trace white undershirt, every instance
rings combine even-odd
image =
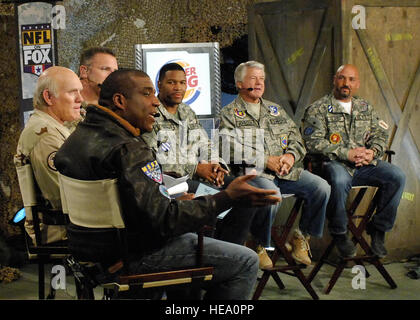
[[[345,112],[349,114],[351,113],[351,109],[352,103],[351,101],[347,102],[338,101],[340,105],[344,108]]]

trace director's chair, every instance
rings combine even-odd
[[[68,255],[68,247],[66,241],[59,241],[47,244],[43,241],[41,233],[41,224],[47,225],[66,226],[68,223],[68,217],[59,210],[55,210],[46,204],[46,200],[39,196],[40,192],[37,184],[34,178],[31,164],[27,164],[19,167],[16,167],[19,185],[24,206],[24,208],[18,211],[13,218],[11,222],[20,227],[25,239],[25,243],[29,262],[34,263],[38,265],[38,296],[40,300],[45,299],[45,265],[52,264],[62,264],[62,259]],[[25,223],[31,220],[35,236],[33,240],[25,230]],[[50,285],[50,291],[46,299],[55,299],[55,289]]]
[[[285,289],[285,285],[280,278],[278,273],[283,273],[292,276],[297,277],[310,295],[315,300],[319,300],[318,296],[312,287],[310,281],[301,270],[307,266],[301,264],[297,264],[293,258],[291,252],[287,249],[286,244],[289,234],[297,218],[303,203],[303,199],[297,198],[284,225],[274,225],[273,223],[271,236],[274,244],[274,251],[271,258],[274,267],[262,268],[263,274],[259,280],[252,299],[254,300],[258,300],[270,277],[271,276],[274,280],[279,288],[280,290]],[[281,254],[283,256],[287,264],[285,265],[275,265]]]
[[[376,209],[379,196],[375,189],[375,194],[370,203],[365,213],[360,215],[355,215],[356,211],[369,188],[375,188],[370,186],[353,186],[352,191],[357,193],[347,209],[348,223],[348,229],[352,236],[352,240],[355,245],[359,244],[365,253],[364,255],[356,255],[355,257],[341,258],[336,266],[335,270],[330,279],[328,284],[324,290],[324,294],[329,294],[349,261],[354,261],[356,264],[364,266],[364,262],[370,263],[376,267],[379,272],[390,286],[394,290],[397,286],[393,279],[387,271],[380,260],[380,258],[374,255],[370,246],[364,237],[363,234],[369,221],[372,217]],[[328,258],[335,246],[335,240],[333,239],[328,246],[310,273],[308,279],[311,283],[319,271]],[[396,152],[388,150],[386,154],[388,158],[388,162],[391,162],[391,156]],[[370,276],[365,267],[366,273],[366,277]],[[358,225],[354,222],[359,219],[360,221]]]
[[[163,289],[153,290],[148,289],[178,286],[188,287],[190,295],[197,298],[202,282],[212,280],[214,267],[203,266],[202,258],[203,248],[203,234],[199,234],[196,256],[196,265],[184,269],[142,274],[128,274],[128,265],[127,236],[120,202],[116,179],[110,179],[90,181],[78,180],[59,174],[60,190],[63,212],[68,213],[70,222],[68,229],[69,241],[69,251],[73,255],[66,260],[66,265],[71,269],[76,282],[76,290],[78,299],[95,299],[94,288],[100,285],[104,290],[104,299],[115,299],[124,297],[127,292],[133,290],[144,292],[144,298],[160,299],[163,293]],[[100,233],[107,239],[115,239],[115,247],[105,249],[109,252],[116,248],[118,259],[113,265],[104,268],[100,258],[85,257],[77,248],[78,244],[72,242],[80,232]],[[97,198],[92,207],[91,196],[93,193]]]

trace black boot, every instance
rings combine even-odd
[[[384,244],[385,240],[385,232],[382,231],[374,227],[373,223],[371,222],[367,223],[366,231],[371,237],[371,248],[373,252],[377,257],[382,258],[386,256],[387,255],[387,251]]]
[[[334,235],[335,234],[332,235],[335,241],[336,246],[338,250],[340,257],[344,258],[348,258],[353,257],[356,255],[356,248],[353,242],[348,238],[346,234],[342,234]]]

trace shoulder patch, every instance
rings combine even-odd
[[[46,127],[42,128],[41,128],[39,133],[35,132],[35,134],[39,136],[43,134],[44,133],[48,133],[48,128]]]
[[[154,181],[160,184],[162,184],[163,179],[162,172],[160,166],[156,160],[155,160],[148,163],[144,166],[141,169],[144,174],[149,178]]]
[[[160,150],[164,152],[168,152],[171,148],[171,143],[169,142],[163,142],[160,146]]]
[[[306,127],[304,131],[304,134],[307,135],[311,135],[314,131],[313,127]]]
[[[288,137],[286,135],[282,135],[284,136],[281,136],[281,146],[283,150],[287,149],[288,145]]]
[[[50,153],[47,158],[47,165],[51,170],[56,171],[57,171],[57,170],[54,164],[54,159],[57,152],[58,151],[54,151]]]

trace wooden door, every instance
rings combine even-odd
[[[392,129],[388,143],[389,148],[396,152],[392,162],[403,169],[407,177],[407,181],[399,207],[397,219],[393,231],[387,235],[388,250],[401,258],[420,252],[420,109],[420,34],[419,30],[420,12],[420,1],[416,0],[406,1],[346,0],[342,8],[343,26],[347,26],[346,36],[343,40],[343,51],[348,61],[358,66],[360,71],[361,87],[358,94],[371,102]],[[350,27],[352,18],[351,9],[356,5],[364,7],[366,18],[366,29],[354,29]]]
[[[281,104],[298,124],[303,116],[305,107],[311,102],[323,96],[331,88],[331,79],[335,68],[339,62],[335,58],[334,52],[339,52],[340,43],[334,40],[338,35],[339,30],[334,28],[335,14],[335,8],[330,5],[331,1],[322,1],[301,0],[297,1],[288,1],[264,3],[257,4],[249,9],[249,53],[250,59],[259,61],[265,64],[266,70],[266,85],[265,98]]]

